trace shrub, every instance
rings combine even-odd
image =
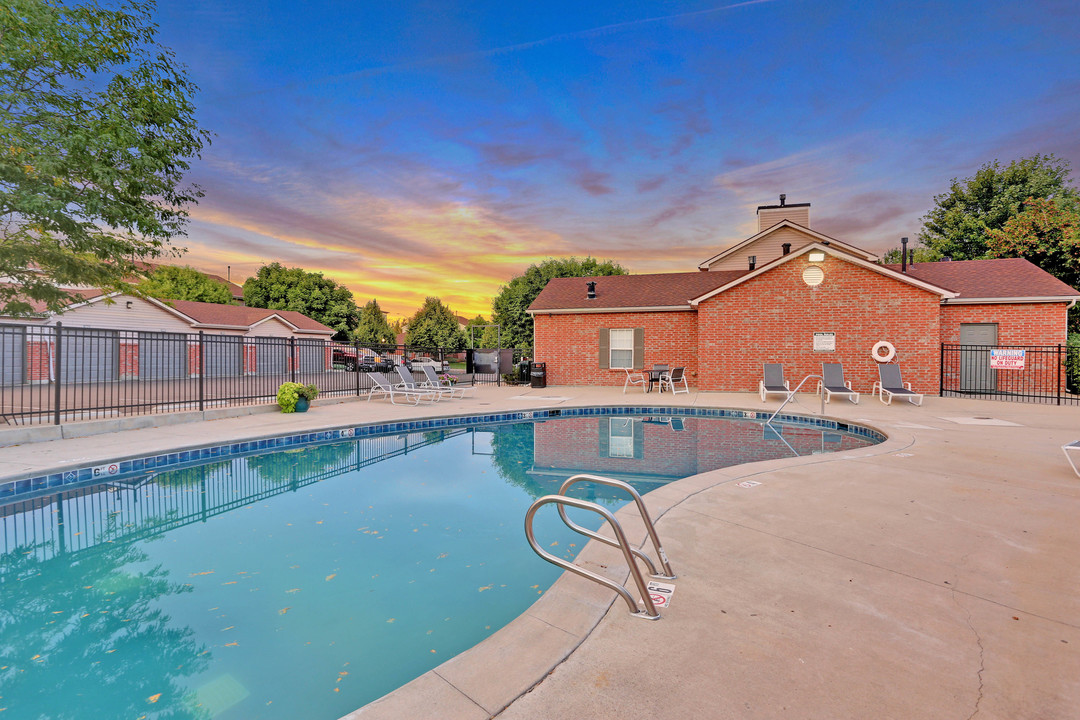
[[[309,401],[313,400],[318,394],[318,388],[314,385],[303,385],[298,383],[288,382],[280,384],[277,394],[277,401],[283,413],[291,413],[295,412],[297,402],[301,396]]]

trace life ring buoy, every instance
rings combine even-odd
[[[873,346],[872,355],[875,360],[880,363],[888,363],[896,356],[896,348],[890,343],[886,341],[881,341]],[[878,352],[883,349],[885,350],[885,354],[881,356]]]

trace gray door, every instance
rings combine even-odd
[[[206,364],[206,377],[235,377],[241,375],[243,339],[241,336],[233,336],[204,334],[203,339]]]
[[[960,324],[960,344],[965,347],[961,348],[960,383],[960,391],[991,391],[996,389],[996,372],[990,368],[990,348],[997,345],[998,327],[996,323]]]
[[[139,378],[144,380],[177,379],[188,377],[188,339],[186,335],[174,333],[150,333],[144,332],[139,334]]]
[[[288,369],[287,361],[288,355],[288,338],[265,337],[263,338],[248,338],[247,342],[254,347],[256,374],[261,375],[284,375]]]
[[[103,382],[116,380],[118,376],[118,333],[114,331],[80,328],[64,328],[62,333],[61,362],[61,383],[80,383]]]
[[[24,382],[25,352],[25,328],[14,326],[0,327],[0,384],[5,385],[20,384]]]
[[[320,340],[297,339],[296,344],[298,359],[298,368],[301,373],[320,373],[326,371],[326,343]]]

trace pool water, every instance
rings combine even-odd
[[[778,430],[750,421],[690,417],[622,417],[570,418],[381,436],[224,460],[26,500],[1,507],[0,717],[87,720],[180,718],[333,720],[394,689],[487,637],[528,608],[562,571],[536,557],[523,538],[522,519],[530,503],[579,471],[628,479],[644,493],[673,479],[739,462],[861,447],[874,441],[857,435],[791,425]],[[548,507],[537,516],[536,533],[542,545],[571,558],[584,543]],[[616,509],[625,501],[612,488],[580,485],[574,493]],[[587,513],[574,520],[595,528],[599,519]]]

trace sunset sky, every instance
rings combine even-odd
[[[490,314],[490,300],[502,284],[534,262],[567,254],[615,259],[634,273],[684,271],[755,231],[754,208],[787,193],[789,203],[810,202],[813,228],[874,251],[893,247],[901,235],[915,236],[934,196],[987,161],[1051,152],[1070,161],[1080,179],[1080,5],[1073,0],[1013,2],[823,2],[770,0],[725,4],[702,2],[579,2],[306,0],[224,3],[219,0],[158,0],[159,42],[173,49],[199,87],[199,121],[216,136],[190,176],[207,194],[192,213],[185,263],[241,281],[272,260],[321,272],[353,289],[359,305],[375,297],[393,317],[409,316],[428,295],[436,295],[462,315]]]

